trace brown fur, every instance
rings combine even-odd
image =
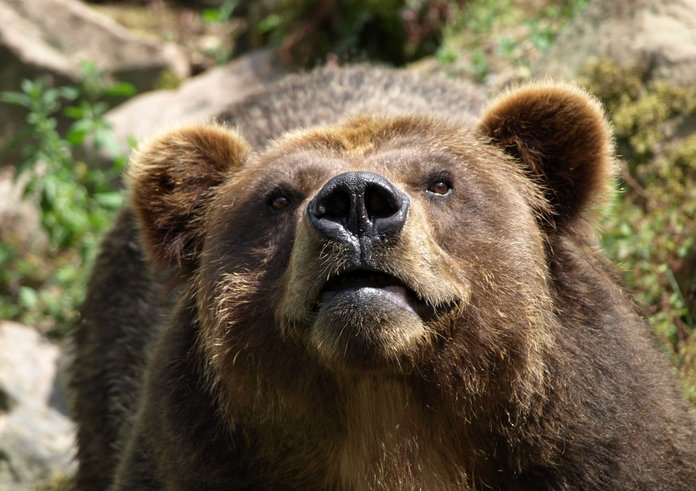
[[[609,195],[613,173],[613,154],[612,135],[599,103],[575,86],[558,86],[551,83],[542,83],[518,89],[512,93],[501,96],[490,105],[486,114],[479,123],[479,127],[507,152],[523,161],[533,176],[539,177],[544,186],[555,217],[553,221],[557,224],[572,221],[576,212],[594,211],[587,204],[602,205]]]
[[[696,476],[693,420],[668,377],[668,370],[596,245],[594,208],[608,198],[614,167],[611,134],[598,103],[574,86],[543,83],[520,88],[494,101],[475,125],[437,90],[431,94],[433,111],[420,110],[417,90],[396,94],[385,80],[407,85],[413,81],[391,72],[352,69],[341,72],[321,71],[274,89],[266,96],[280,113],[263,119],[264,98],[241,105],[235,125],[254,113],[266,130],[287,116],[286,133],[271,130],[264,145],[249,137],[249,129],[199,126],[168,133],[143,146],[131,165],[129,183],[142,246],[153,267],[176,278],[173,292],[151,306],[171,312],[155,325],[153,348],[135,353],[148,368],[124,434],[114,443],[120,456],[112,489],[590,489],[688,489]],[[309,221],[307,205],[334,176],[357,171],[376,173],[409,196],[408,216],[399,234],[360,245],[360,264],[389,274],[410,290],[419,312],[382,303],[327,301],[322,293],[331,279],[357,260],[354,245],[324,239]],[[362,111],[336,110],[332,117],[292,123],[292,106],[307,87],[359,96],[370,76],[386,100]],[[88,354],[76,362],[78,399],[91,388]],[[80,464],[83,483],[110,464]],[[82,416],[81,446],[91,445],[92,423]],[[451,193],[440,196],[426,192],[434,181],[450,184]],[[290,205],[279,210],[268,205],[281,194]],[[389,98],[402,103],[404,114],[394,114]],[[277,105],[292,88],[286,110]],[[82,345],[99,344],[98,334]],[[156,286],[162,281],[143,272]],[[452,84],[450,95],[464,90]]]
[[[241,165],[246,159],[249,149],[244,141],[222,128],[210,127],[192,127],[169,133],[165,137],[149,142],[147,155],[136,153],[129,167],[128,182],[132,190],[133,207],[143,225],[141,229],[143,239],[149,250],[158,249],[159,254],[151,257],[162,266],[166,267],[173,261],[181,262],[197,254],[205,226],[199,222],[205,215],[205,210],[200,208],[200,204],[207,202],[206,195],[211,193],[226,177],[228,171]],[[197,173],[190,173],[194,167]]]

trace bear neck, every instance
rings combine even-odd
[[[425,407],[410,385],[401,380],[386,379],[382,377],[363,377],[346,381],[342,385],[344,390],[343,431],[336,445],[338,479],[346,489],[466,489],[467,478],[466,469],[461,466],[461,462],[468,459],[463,455],[459,435],[450,435],[435,411]]]

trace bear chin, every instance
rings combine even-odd
[[[334,369],[342,369],[403,371],[428,341],[431,332],[424,317],[430,317],[430,310],[404,287],[398,286],[375,287],[371,286],[357,286],[334,291],[324,291],[317,306],[315,319],[310,329],[310,343],[327,366]]]

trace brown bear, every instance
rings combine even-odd
[[[696,479],[694,419],[670,377],[669,370],[613,269],[597,247],[598,210],[610,195],[614,161],[611,131],[598,102],[573,85],[541,83],[518,87],[487,104],[471,86],[379,68],[353,67],[295,76],[222,112],[222,123],[175,129],[144,144],[132,159],[128,176],[130,204],[103,243],[75,337],[77,350],[73,382],[79,431],[79,489],[278,490],[623,489],[692,489]]]

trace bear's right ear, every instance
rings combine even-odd
[[[215,188],[228,178],[233,170],[242,166],[249,154],[249,147],[242,137],[224,127],[197,125],[168,132],[143,145],[135,154],[131,161],[127,177],[127,183],[131,191],[130,203],[138,220],[142,238],[148,256],[157,266],[164,267],[176,264],[180,267],[195,260],[199,252],[204,232],[204,218]]]

